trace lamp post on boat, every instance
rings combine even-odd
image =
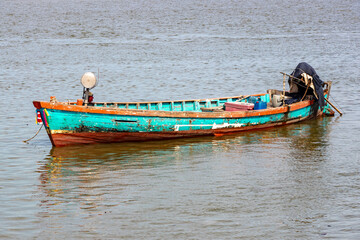
[[[97,84],[97,80],[95,74],[91,72],[87,72],[82,76],[81,81],[80,81],[84,88],[83,91],[83,96],[84,104],[87,105],[87,104],[92,102],[93,97],[91,91],[90,93],[90,89],[95,88]]]

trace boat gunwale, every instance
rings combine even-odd
[[[154,117],[187,118],[233,118],[254,117],[270,115],[277,114],[283,114],[300,109],[313,105],[314,100],[307,100],[287,105],[273,108],[269,108],[258,110],[236,111],[207,112],[183,111],[175,111],[153,110],[134,109],[118,108],[105,107],[76,105],[69,104],[68,102],[58,102],[54,103],[41,101],[33,101],[34,106],[38,109],[42,108],[47,109],[84,113],[118,115],[139,116]],[[227,98],[213,98],[216,99],[229,99]],[[190,101],[197,101],[195,100],[187,100]],[[212,100],[211,98],[206,100]],[[149,102],[143,102],[146,103],[151,103]]]

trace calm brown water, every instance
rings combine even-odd
[[[122,239],[360,239],[360,147],[358,137],[360,133],[359,115],[360,55],[360,4],[358,0],[338,1],[239,1],[171,1],[53,0],[1,0],[0,5],[0,105],[0,238],[9,239]],[[310,63],[324,81],[333,80],[332,99],[345,113],[343,117],[324,118],[290,126],[217,138],[202,138],[172,141],[53,148],[44,130],[28,144],[21,142],[37,132],[32,100],[48,100],[52,95],[63,101],[79,99],[82,93],[80,82],[81,75],[87,71],[100,72],[100,83],[93,91],[96,101],[125,101],[206,98],[263,92],[272,88],[282,89],[282,77],[279,71],[290,72],[301,60]]]

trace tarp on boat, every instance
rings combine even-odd
[[[313,67],[308,64],[309,63],[303,62],[299,63],[291,74],[293,76],[296,78],[302,79],[302,81],[297,80],[292,77],[289,77],[288,82],[290,86],[290,94],[295,98],[301,99],[305,95],[313,95],[318,101],[320,107],[325,106],[325,102],[323,88],[324,83],[317,74]]]

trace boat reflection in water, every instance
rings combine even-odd
[[[285,155],[291,159],[315,161],[321,160],[326,154],[327,138],[330,118],[324,118],[311,120],[305,123],[264,130],[219,137],[205,137],[189,139],[181,139],[174,141],[157,141],[133,143],[82,145],[63,147],[53,147],[45,160],[45,164],[41,166],[40,171],[42,174],[42,182],[49,182],[46,179],[77,176],[92,177],[97,174],[111,170],[112,171],[123,170],[129,168],[155,168],[164,165],[172,165],[178,162],[191,160],[192,156],[201,155],[211,155],[236,149],[235,158],[241,157],[238,153],[242,153],[246,155],[253,150],[260,151],[274,158],[274,151],[286,149],[288,151],[281,153],[279,151],[278,155]]]
[[[331,118],[320,118],[303,123],[259,131],[247,132],[236,135],[217,137],[211,137],[137,143],[83,145],[53,148],[46,159],[39,163],[41,211],[40,216],[46,221],[47,217],[52,217],[52,224],[64,226],[64,217],[69,224],[77,224],[85,219],[92,219],[110,212],[116,212],[130,218],[147,209],[148,216],[158,213],[153,209],[168,209],[165,211],[194,211],[213,198],[226,198],[226,203],[241,209],[251,208],[253,212],[269,211],[267,206],[258,203],[262,201],[279,206],[280,216],[287,215],[285,221],[289,226],[295,221],[303,219],[303,215],[309,205],[321,208],[327,193],[326,180],[319,170],[326,163],[326,158]],[[214,182],[221,186],[214,189]],[[182,203],[187,210],[180,210]],[[115,216],[108,216],[112,222]],[[146,214],[137,216],[144,219]],[[196,209],[190,209],[197,205]],[[192,204],[188,205],[189,200]]]

